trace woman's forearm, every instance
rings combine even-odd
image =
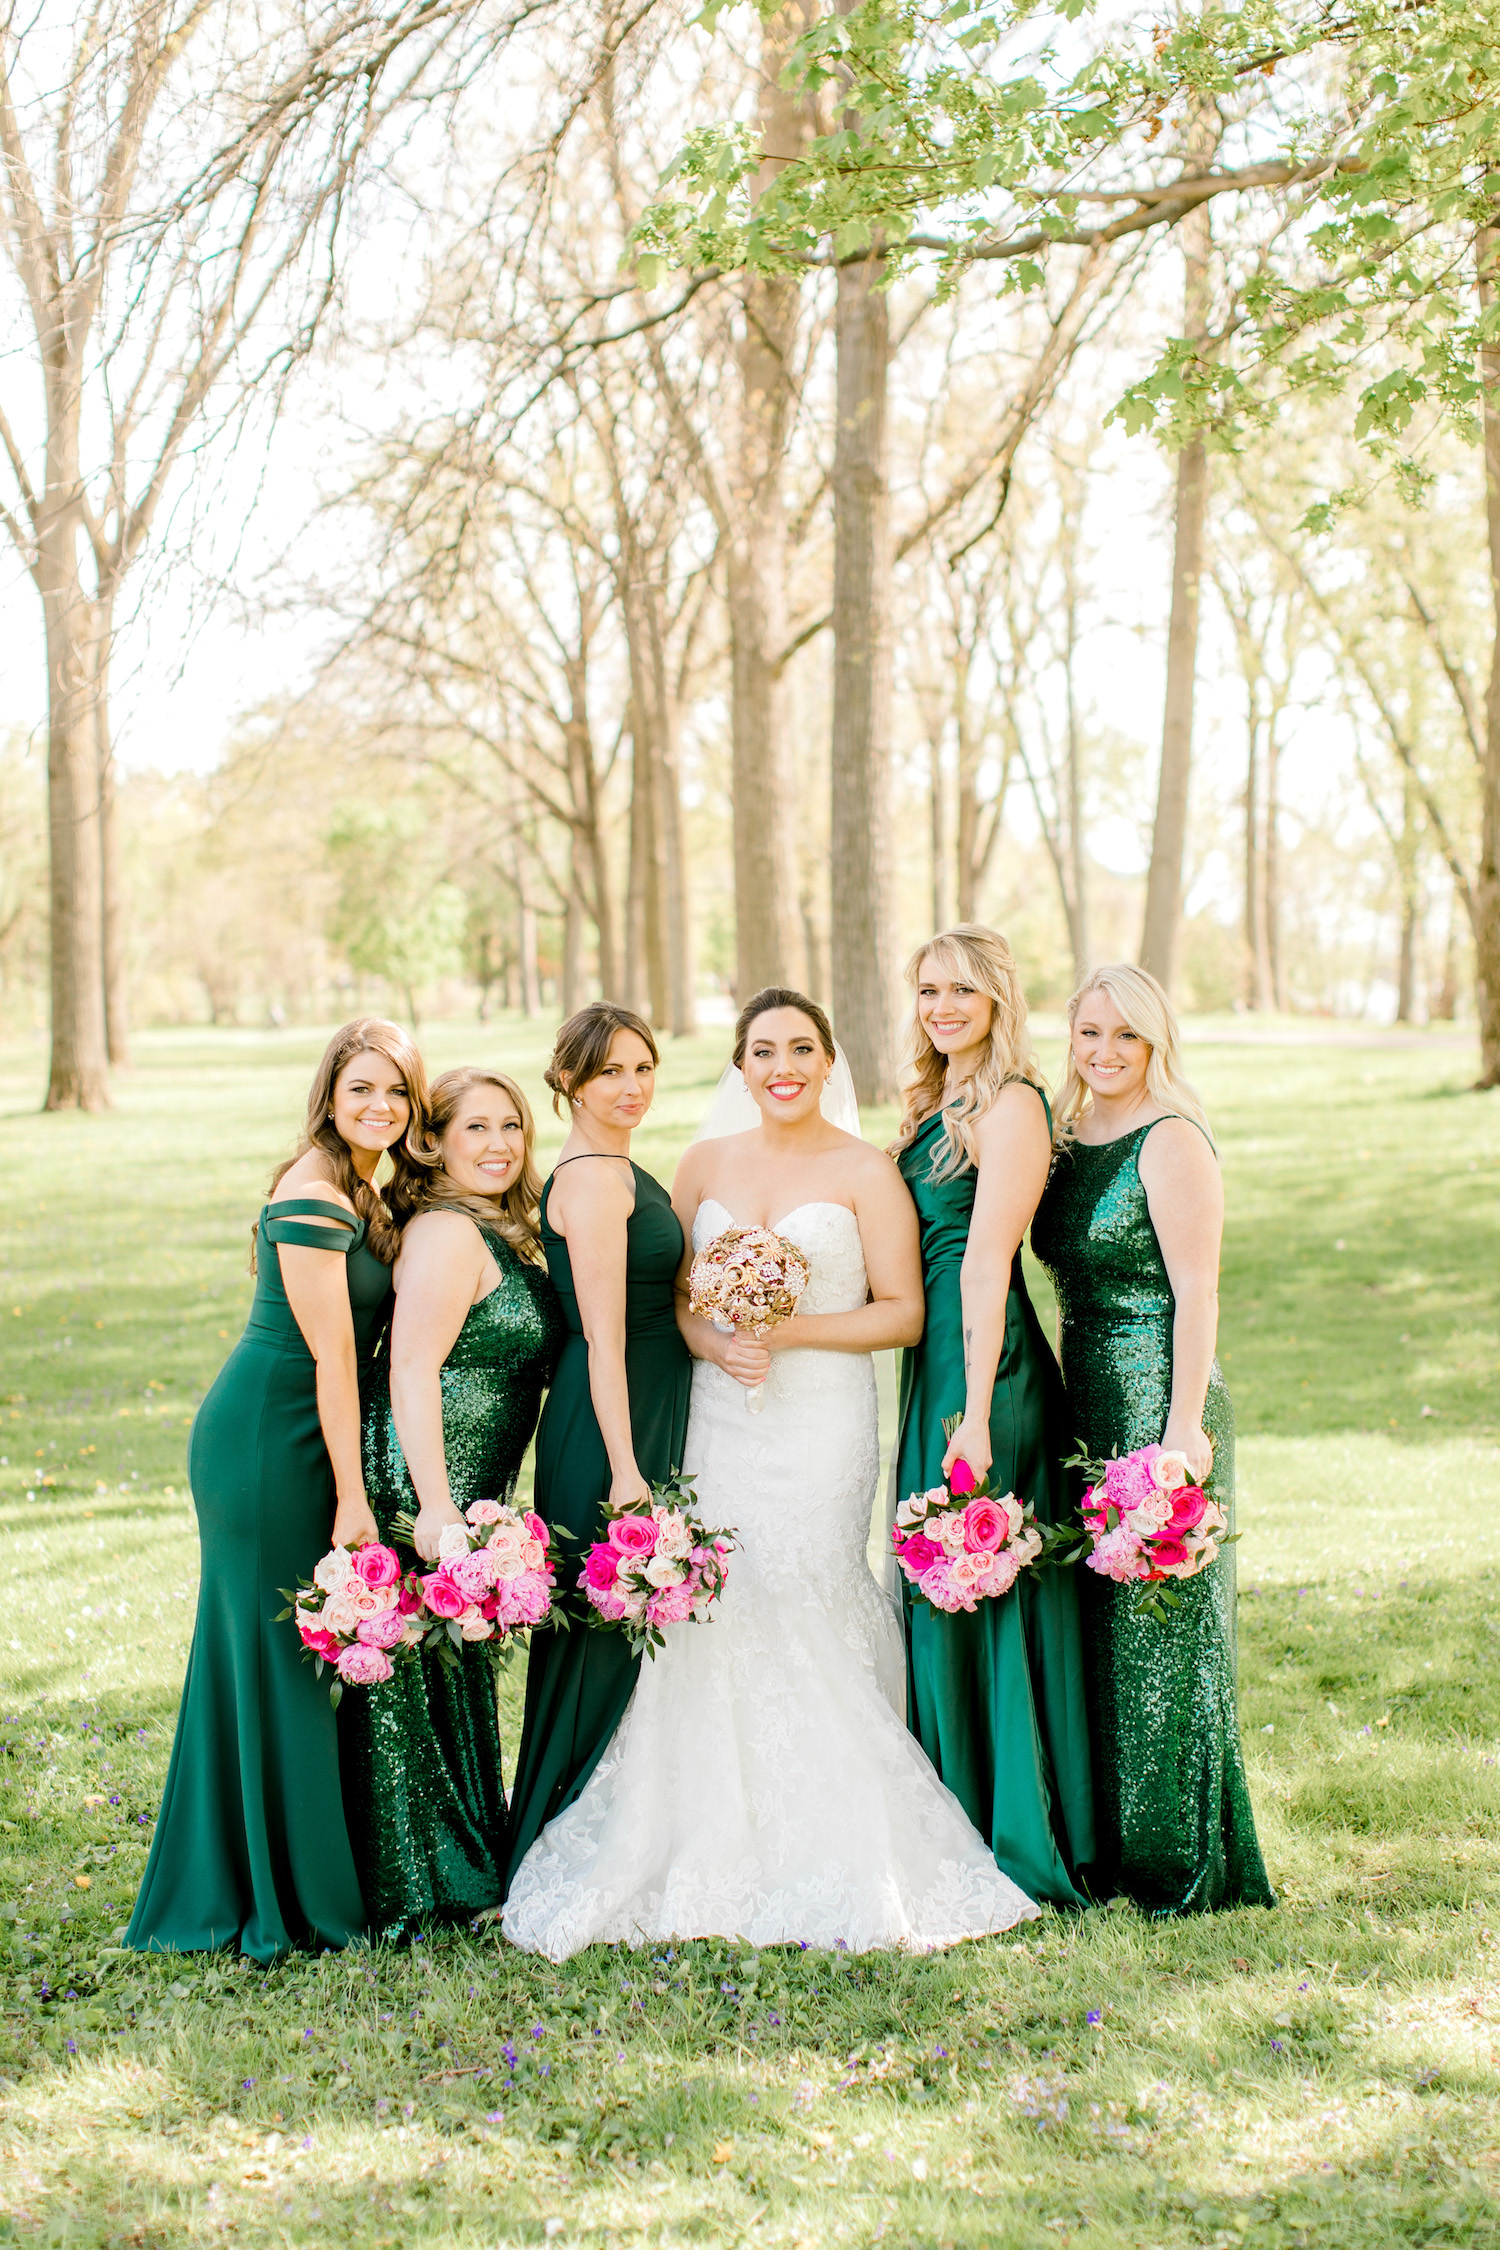
[[[966,1258],[962,1266],[960,1287],[964,1348],[966,1419],[988,1422],[996,1375],[1004,1343],[1009,1289],[1009,1268],[1005,1272],[1003,1284],[986,1265],[974,1265]]]
[[[357,1362],[351,1335],[347,1349],[337,1348],[316,1359],[316,1395],[321,1431],[333,1470],[336,1494],[340,1500],[360,1499],[364,1497]]]
[[[797,1315],[767,1331],[764,1339],[773,1351],[803,1348],[864,1353],[913,1344],[922,1336],[924,1305],[897,1298],[878,1299],[852,1311],[834,1314]]]
[[[1196,1429],[1201,1426],[1215,1350],[1218,1312],[1217,1291],[1178,1295],[1173,1318],[1173,1363],[1170,1414],[1171,1422]]]
[[[685,1298],[678,1297],[676,1312],[678,1329],[691,1355],[696,1359],[722,1364],[723,1346],[728,1339],[712,1322],[690,1310]]]
[[[636,1469],[627,1376],[622,1342],[612,1339],[588,1339],[588,1359],[591,1400],[614,1477],[625,1477]]]
[[[427,1509],[452,1505],[445,1450],[439,1365],[417,1361],[404,1363],[393,1358],[390,1380],[391,1407],[396,1432],[420,1506]]]

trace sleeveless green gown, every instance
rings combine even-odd
[[[575,1586],[587,1547],[603,1535],[611,1472],[589,1389],[588,1357],[566,1243],[546,1222],[551,1179],[542,1197],[540,1231],[568,1332],[538,1432],[534,1506],[546,1522],[573,1534],[559,1549],[559,1584],[568,1583],[571,1630],[539,1630],[530,1640],[523,1732],[510,1808],[508,1882],[544,1826],[580,1795],[629,1704],[640,1660],[622,1633],[592,1629]],[[636,1462],[647,1481],[660,1481],[682,1463],[691,1385],[691,1360],[676,1324],[673,1284],[683,1255],[683,1235],[667,1193],[651,1175],[632,1163],[636,1203],[627,1225],[625,1359]]]
[[[376,1689],[346,1691],[339,1712],[344,1809],[373,1938],[399,1943],[430,1924],[470,1919],[501,1900],[506,1818],[493,1665],[483,1646],[464,1649],[455,1671],[425,1652]],[[479,1230],[501,1273],[496,1288],[471,1307],[440,1373],[444,1446],[454,1504],[511,1499],[564,1333],[555,1291],[546,1271],[523,1262],[504,1238],[481,1224]],[[384,1539],[393,1541],[393,1518],[419,1506],[391,1413],[388,1354],[372,1370],[363,1412],[363,1452],[367,1495]]]
[[[172,1754],[150,1855],[125,1942],[136,1949],[190,1951],[235,1947],[262,1963],[292,1951],[342,1946],[364,1933],[365,1912],[342,1813],[335,1714],[290,1621],[277,1622],[285,1590],[309,1575],[328,1547],[335,1506],[333,1474],[318,1416],[314,1362],[286,1298],[275,1246],[290,1243],[344,1256],[358,1355],[365,1365],[389,1315],[391,1272],[365,1245],[365,1223],[325,1199],[289,1199],[262,1209],[258,1225],[256,1290],[247,1327],[198,1410],[189,1442],[189,1475],[200,1531],[201,1573],[197,1618]],[[314,1215],[338,1221],[342,1232],[306,1222]]]
[[[904,1584],[910,1726],[947,1787],[956,1795],[1005,1874],[1035,1899],[1071,1906],[1086,1904],[1096,1852],[1083,1651],[1073,1572],[1024,1572],[1014,1591],[968,1613],[940,1614]],[[934,1152],[943,1144],[940,1114],[933,1114],[902,1152],[898,1164],[918,1210],[926,1307],[924,1337],[903,1354],[896,1497],[940,1483],[945,1443],[943,1418],[963,1411],[965,1396],[961,1270],[978,1182],[974,1168],[936,1182],[929,1177]],[[1032,1502],[1039,1522],[1056,1521],[1067,1505],[1060,1463],[1070,1449],[1062,1381],[1027,1292],[1018,1251],[1013,1267],[990,1418],[991,1488]]]
[[[1274,1901],[1257,1839],[1242,1754],[1237,1713],[1234,1549],[1226,1546],[1210,1569],[1176,1587],[1183,1600],[1165,1625],[1133,1613],[1134,1592],[1079,1566],[1104,1878],[1156,1917]],[[1105,1144],[1064,1143],[1031,1229],[1033,1250],[1052,1276],[1062,1317],[1062,1362],[1074,1432],[1092,1458],[1109,1458],[1161,1440],[1170,1407],[1175,1301],[1137,1168],[1150,1124]],[[1234,1422],[1232,1404],[1215,1360],[1203,1417],[1216,1454],[1207,1488],[1234,1521]]]

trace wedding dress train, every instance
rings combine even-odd
[[[694,1473],[706,1521],[735,1527],[740,1542],[712,1622],[669,1628],[665,1650],[645,1662],[623,1721],[581,1796],[543,1831],[518,1870],[503,1914],[503,1932],[518,1946],[560,1961],[593,1942],[645,1943],[720,1934],[762,1944],[925,1949],[1008,1928],[1040,1911],[1005,1875],[904,1724],[904,1655],[898,1621],[867,1565],[866,1545],[879,1466],[874,1364],[868,1355],[799,1348],[772,1356],[763,1412],[748,1412],[745,1389],[710,1362],[695,1365],[684,1467]],[[803,1313],[845,1312],[864,1304],[868,1287],[856,1218],[844,1205],[813,1201],[776,1222],[811,1261]],[[694,1225],[695,1249],[735,1222],[721,1204],[705,1201]]]

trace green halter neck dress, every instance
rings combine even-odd
[[[1000,1869],[1033,1898],[1072,1907],[1086,1903],[1095,1855],[1094,1813],[1078,1599],[1072,1573],[1025,1571],[1009,1594],[981,1602],[973,1613],[940,1614],[902,1583],[908,1642],[908,1721],[930,1760],[990,1845]],[[903,1354],[896,1498],[940,1483],[945,1444],[943,1418],[963,1411],[966,1390],[960,1274],[978,1185],[974,1167],[934,1181],[932,1161],[942,1142],[941,1113],[933,1113],[901,1152],[898,1164],[918,1211],[926,1308],[924,1336]],[[1055,1521],[1066,1509],[1061,1463],[1067,1452],[1068,1425],[1061,1378],[1028,1295],[1018,1250],[1010,1279],[1004,1339],[990,1408],[991,1490],[1031,1501],[1039,1522]]]

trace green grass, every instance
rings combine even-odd
[[[1496,1579],[1499,1097],[1459,1097],[1471,1058],[1437,1045],[1326,1051],[1194,1041],[1191,1066],[1220,1127],[1229,1193],[1222,1348],[1240,1419],[1242,1716],[1259,1819],[1281,1906],[1160,1929],[1117,1907],[922,1962],[690,1946],[654,1955],[591,1954],[559,1972],[512,1954],[491,1931],[262,1971],[227,1960],[142,1961],[113,1948],[144,1860],[191,1623],[197,1557],[183,1471],[187,1420],[244,1316],[248,1231],[269,1165],[288,1145],[317,1044],[312,1035],[151,1034],[110,1118],[39,1118],[37,1051],[6,1051],[5,1206],[0,1223],[0,1505],[9,1593],[0,1642],[0,2240],[102,2246],[257,2245],[764,2244],[1387,2246],[1500,2242],[1500,1600]],[[719,1033],[672,1049],[642,1157],[665,1176],[719,1069]],[[435,1065],[488,1054],[539,1086],[539,1030],[437,1025],[423,1039]],[[513,1755],[516,1683],[502,1706]]]

